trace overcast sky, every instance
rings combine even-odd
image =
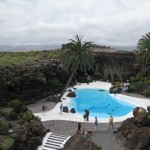
[[[85,41],[92,41],[96,44],[117,45],[125,46],[132,45],[136,45],[139,39],[144,35],[150,31],[150,0],[0,0],[0,45],[32,45],[36,44],[38,45],[42,44],[46,45],[67,43],[71,37],[72,40],[76,34],[83,35]]]

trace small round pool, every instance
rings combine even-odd
[[[83,115],[85,109],[88,109],[90,113],[90,117],[108,118],[112,113],[113,117],[120,117],[126,115],[132,111],[136,106],[131,104],[117,99],[113,97],[108,94],[108,91],[104,90],[96,89],[75,89],[76,97],[71,99],[67,106],[68,106],[69,110],[72,108],[75,108],[77,116],[78,115]]]

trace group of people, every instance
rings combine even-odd
[[[48,109],[48,105],[47,101],[44,101],[42,105],[42,115],[45,115],[45,113]],[[89,114],[90,114],[88,109],[86,109],[85,111],[84,109],[84,114],[83,115],[84,121],[89,121]],[[81,123],[78,123],[77,130],[76,134],[79,135],[81,134]],[[97,129],[98,124],[98,120],[96,116],[95,118],[94,125],[94,131],[98,130]],[[109,121],[109,125],[113,127],[113,119],[112,114],[110,114]],[[60,110],[59,114],[62,115],[63,109],[63,103],[61,103],[60,106]],[[82,134],[84,134],[84,129],[83,127]]]
[[[44,101],[42,105],[42,115],[45,115],[45,113],[48,109],[48,102],[46,101]]]
[[[45,113],[48,109],[48,102],[46,101],[44,101],[42,105],[42,115],[45,115]],[[61,103],[60,106],[60,110],[59,114],[62,115],[63,109],[63,103]]]
[[[81,123],[78,123],[76,134],[78,135],[82,135],[80,134],[84,135],[84,127],[81,132],[82,125],[81,127]],[[89,112],[90,111],[86,110],[85,109],[83,117],[85,120],[89,121]],[[98,122],[98,118],[96,117],[95,116],[94,127],[94,131],[97,131]],[[113,127],[113,118],[112,114],[110,114],[109,121],[109,126]]]

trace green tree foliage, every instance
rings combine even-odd
[[[33,115],[34,114],[30,111],[26,111],[28,112],[23,112],[19,114],[19,117],[20,121],[25,122],[30,122],[32,120],[40,120],[40,118]]]
[[[144,36],[138,41],[137,48],[139,50],[135,51],[137,52],[136,55],[137,61],[138,61],[144,65],[149,65],[150,63],[150,32],[148,33]]]
[[[103,67],[103,73],[105,80],[108,80],[109,75],[111,79],[111,82],[115,81],[114,80],[115,74],[117,76],[120,81],[122,81],[123,76],[123,72],[122,67],[118,64],[120,63],[114,62],[112,60],[112,62],[108,64],[109,63],[105,63]]]
[[[16,99],[15,99],[11,101],[9,105],[10,105],[11,108],[13,108],[13,110],[17,113],[21,112],[21,108],[22,108],[20,100]]]
[[[91,50],[90,50],[92,42],[86,42],[82,40],[84,38],[81,36],[77,35],[76,34],[75,39],[76,40],[70,39],[70,43],[67,44],[65,49],[63,51],[62,49],[61,57],[61,61],[63,65],[66,69],[67,70],[72,73],[71,74],[70,77],[63,91],[60,96],[61,97],[63,95],[71,81],[76,71],[77,70],[81,70],[79,71],[85,72],[91,70],[93,70],[93,66],[95,63],[95,59],[94,55],[93,55]]]
[[[15,142],[16,141],[12,138],[8,138],[5,140],[4,141],[0,147],[2,150],[8,150],[12,149],[13,146]]]
[[[4,134],[8,132],[9,128],[9,124],[1,120],[0,121],[0,134]]]
[[[32,63],[40,62],[51,59],[56,59],[60,57],[60,49],[58,49],[50,51],[46,50],[40,51],[36,51],[20,52],[0,52],[0,66],[15,65],[17,64]]]
[[[52,78],[50,82],[51,86],[53,90],[60,90],[62,86],[62,83],[56,78]]]

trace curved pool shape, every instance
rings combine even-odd
[[[116,99],[108,94],[108,91],[97,89],[77,89],[75,90],[76,96],[76,98],[71,98],[71,99],[67,106],[68,106],[69,110],[72,108],[75,108],[77,116],[78,115],[83,116],[84,110],[87,109],[88,109],[90,113],[90,117],[108,118],[112,113],[113,117],[120,117],[126,115],[132,111],[136,106],[133,105],[129,103],[119,100]]]

